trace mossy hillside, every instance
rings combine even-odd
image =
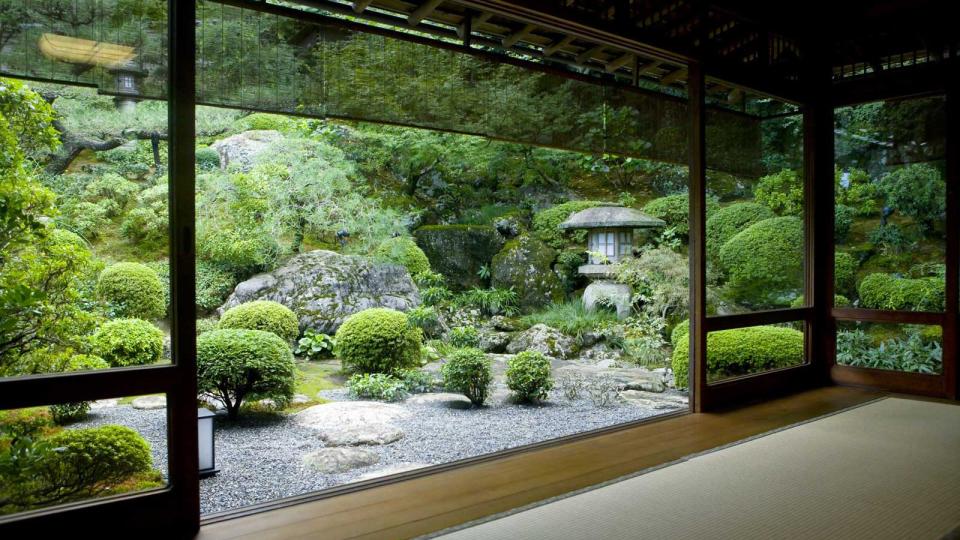
[[[494,256],[503,248],[505,240],[492,226],[480,225],[454,224],[456,225],[429,225],[418,228],[414,233],[417,244],[429,260],[431,268],[445,277],[448,285],[453,289],[460,290],[484,286],[483,280],[478,274],[482,266],[489,266]]]

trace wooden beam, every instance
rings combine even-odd
[[[374,0],[354,0],[353,5],[353,11],[358,14],[363,12],[372,2]]]
[[[688,185],[689,229],[689,280],[690,286],[689,353],[688,386],[691,390],[691,408],[693,412],[702,412],[710,406],[707,386],[706,321],[707,301],[706,276],[706,133],[705,76],[700,62],[689,63],[688,97],[688,109],[689,181]]]
[[[643,66],[639,67],[637,71],[638,76],[650,73],[651,71],[660,67],[662,62],[656,61],[651,61]]]
[[[543,48],[543,55],[547,57],[551,56],[562,49],[570,45],[574,41],[574,36],[568,35],[558,41]]]
[[[662,77],[659,82],[663,85],[669,85],[679,81],[684,78],[687,74],[687,70],[684,68],[678,68],[678,69]]]
[[[603,45],[597,45],[586,50],[577,55],[576,59],[576,63],[582,64],[594,57],[597,54],[602,51],[606,47]]]
[[[481,12],[480,14],[473,18],[473,23],[474,29],[480,25],[487,23],[494,13],[488,12]]]
[[[525,38],[534,30],[538,27],[533,24],[526,24],[522,29],[504,37],[501,43],[504,48],[512,48],[516,43]]]
[[[635,56],[631,53],[627,53],[610,62],[606,66],[606,70],[608,73],[612,73],[625,66],[633,60]]]
[[[432,13],[444,0],[428,0],[422,4],[409,15],[407,21],[410,26],[417,26],[421,21]]]

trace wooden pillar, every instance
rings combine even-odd
[[[689,151],[689,253],[690,289],[689,366],[691,401],[692,412],[701,412],[705,410],[704,398],[707,381],[706,358],[706,247],[705,223],[706,197],[705,78],[702,64],[693,61],[688,67],[688,91],[689,129],[688,133]]]
[[[943,357],[944,393],[949,399],[958,399],[957,389],[960,385],[957,366],[958,358],[958,312],[960,308],[960,198],[960,129],[960,77],[957,73],[956,59],[952,59],[953,66],[944,70],[948,79],[946,83],[946,216],[946,242],[945,313],[943,329]]]
[[[813,315],[807,326],[807,356],[810,363],[818,367],[816,377],[825,383],[830,380],[830,370],[835,360],[836,325],[831,313],[834,296],[834,211],[835,206],[834,169],[834,124],[831,91],[830,63],[825,55],[816,57],[804,72],[808,98],[803,107],[804,183],[805,207],[805,300],[813,309]]]
[[[169,216],[171,311],[171,351],[175,369],[176,386],[168,395],[168,427],[169,473],[171,488],[179,507],[175,517],[179,518],[173,526],[188,533],[199,530],[199,493],[196,396],[195,269],[195,96],[196,6],[193,0],[168,0],[168,53]]]

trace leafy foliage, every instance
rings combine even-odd
[[[160,319],[166,314],[166,306],[164,300],[164,288],[156,272],[148,266],[138,263],[124,262],[109,266],[101,272],[96,286],[97,296],[106,302],[113,316],[124,318],[137,318],[149,320]]]
[[[440,369],[446,389],[463,394],[475,405],[482,406],[487,399],[493,379],[491,362],[481,350],[474,348],[462,348],[454,351]]]
[[[317,332],[312,329],[307,329],[299,340],[294,354],[305,356],[312,360],[329,357],[332,356],[335,346],[335,342],[333,338],[326,334]]]
[[[384,401],[401,401],[406,398],[408,394],[406,386],[403,381],[391,375],[380,373],[354,374],[346,383],[351,396],[362,399],[372,399]]]
[[[891,338],[878,343],[861,329],[850,331],[837,332],[837,363],[848,366],[928,374],[940,373],[942,366],[942,347],[939,341],[929,341],[924,339],[920,332],[910,332],[906,338]]]
[[[106,361],[113,367],[119,367],[150,364],[159,361],[163,352],[163,332],[149,322],[139,319],[128,318],[109,321],[100,326],[91,338],[91,345],[93,353]]]
[[[756,306],[776,306],[787,305],[799,293],[803,283],[803,225],[800,218],[790,216],[770,219],[756,223],[732,237],[720,250],[720,261],[729,278],[727,286],[733,298],[744,304]]]
[[[887,274],[875,273],[866,276],[860,283],[858,289],[861,307],[890,310],[927,311],[940,311],[944,310],[945,292],[945,281],[939,277],[903,278]]]
[[[802,180],[794,170],[785,169],[775,174],[768,175],[760,178],[754,189],[754,195],[756,203],[762,204],[777,214],[783,216],[802,216],[804,198]]]
[[[511,358],[508,362],[506,373],[506,382],[509,389],[513,391],[518,400],[522,402],[538,402],[546,398],[553,387],[553,381],[551,377],[551,365],[549,360],[541,353],[534,351],[524,351]]]
[[[945,213],[946,195],[945,182],[941,173],[935,168],[925,163],[916,163],[897,169],[885,175],[880,181],[888,205],[904,215],[914,219],[928,230],[932,229],[935,222],[941,219]]]
[[[409,324],[409,319],[404,313],[386,308],[371,308],[354,314],[347,318],[335,334],[336,352],[341,359],[346,370],[358,373],[392,373],[400,369],[418,366],[421,358],[422,332]]]
[[[49,409],[52,420],[56,424],[61,425],[82,420],[85,418],[90,407],[89,402],[81,401],[51,405]],[[108,369],[110,366],[106,361],[99,357],[91,355],[75,355],[66,362],[63,371],[78,371]]]
[[[440,319],[438,312],[433,306],[422,305],[411,309],[407,313],[411,325],[415,326],[421,330],[426,338],[434,338],[439,337],[442,333],[444,326]]]
[[[757,326],[711,332],[707,336],[707,367],[709,380],[715,380],[801,364],[804,360],[804,341],[803,332],[789,328],[769,326]],[[672,360],[672,368],[674,372],[676,387],[687,388],[689,360],[689,340],[680,339],[676,342]]]
[[[544,324],[571,336],[581,336],[585,333],[602,329],[606,325],[617,322],[616,314],[611,311],[600,309],[592,311],[588,311],[580,300],[552,304],[543,310],[525,316],[519,320],[523,326],[529,327],[539,324]]]
[[[666,222],[668,227],[673,228],[676,234],[685,242],[689,235],[689,196],[685,193],[681,193],[658,198],[650,201],[642,208],[643,212]],[[716,199],[708,196],[707,203],[707,214],[711,215],[716,211],[718,204]]]
[[[857,260],[850,253],[837,251],[835,254],[834,269],[835,290],[838,294],[850,297],[855,291],[856,274],[859,267]]]
[[[475,327],[469,326],[459,326],[451,329],[448,338],[449,344],[456,348],[474,348],[479,347],[480,341],[479,331]]]
[[[299,320],[293,311],[279,303],[272,301],[261,300],[244,303],[233,307],[224,312],[218,324],[219,328],[224,329],[234,328],[238,329],[261,330],[273,333],[287,342],[293,341],[299,334]]]
[[[751,225],[776,216],[768,207],[754,202],[740,202],[723,207],[708,216],[706,223],[706,247],[709,255],[717,257],[722,246],[731,238]]]
[[[851,207],[845,205],[839,204],[835,206],[834,231],[834,238],[837,243],[844,243],[848,236],[853,225],[854,211]]]
[[[219,329],[201,334],[197,339],[198,391],[224,404],[230,419],[236,418],[244,401],[269,398],[282,407],[293,397],[296,369],[290,348],[285,341],[273,333],[260,330],[234,329]]]
[[[477,309],[485,315],[492,316],[501,314],[511,316],[519,313],[519,298],[517,293],[512,289],[493,288],[485,289],[474,288],[455,296],[452,300],[453,306],[466,309]]]
[[[586,236],[585,231],[566,232],[558,226],[573,214],[582,210],[603,205],[600,201],[576,200],[556,205],[536,213],[533,218],[532,229],[535,237],[555,249],[562,249],[568,242],[581,244],[585,242]]]
[[[642,251],[639,257],[623,259],[614,265],[613,272],[618,281],[630,285],[633,290],[633,302],[645,314],[661,318],[677,320],[687,316],[689,299],[689,272],[686,258],[670,249],[660,247]]]

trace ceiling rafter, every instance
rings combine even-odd
[[[410,26],[417,26],[422,20],[426,18],[438,7],[446,0],[427,0],[412,12],[410,14],[407,21]]]
[[[502,38],[501,44],[502,42],[503,47],[508,48],[512,47],[521,40],[528,37],[538,26],[531,24],[526,24],[523,28]]]
[[[632,62],[635,56],[634,54],[630,53],[626,53],[610,62],[608,62],[605,69],[608,73],[612,73],[625,66]]]
[[[557,52],[571,45],[575,38],[571,35],[567,35],[560,40],[548,46],[543,49],[543,54],[548,57],[553,55]]]
[[[353,11],[359,14],[364,12],[368,6],[369,7],[373,0],[355,0],[353,3]]]

